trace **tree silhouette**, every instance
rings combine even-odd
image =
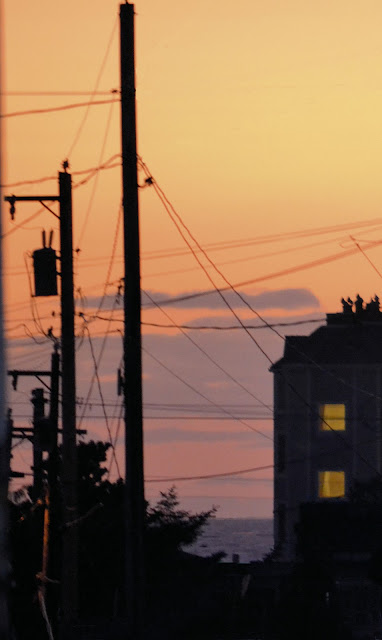
[[[83,617],[109,617],[117,614],[123,609],[124,547],[124,484],[122,479],[110,483],[106,466],[109,443],[92,441],[78,444],[78,488],[79,516],[78,520],[79,546],[80,611]],[[182,547],[193,543],[217,509],[213,508],[204,512],[193,514],[180,508],[176,490],[174,486],[166,492],[162,492],[159,501],[153,505],[146,503],[145,536],[145,546],[148,607],[155,610],[160,601],[158,586],[163,577],[164,567],[169,582],[180,574],[185,575]],[[44,633],[36,597],[37,591],[36,575],[41,569],[43,517],[44,506],[41,500],[33,504],[25,491],[26,499],[20,504],[11,504],[11,528],[13,583],[12,600],[16,632],[18,640],[28,640]],[[58,601],[59,587],[53,583],[48,585],[48,591],[55,593]]]

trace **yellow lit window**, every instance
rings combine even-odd
[[[345,404],[323,404],[319,406],[320,424],[320,431],[345,431]]]
[[[319,474],[319,498],[339,498],[345,496],[345,471],[320,471]]]

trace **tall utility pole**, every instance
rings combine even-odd
[[[134,52],[134,5],[127,3],[120,5],[121,112],[122,123],[122,146],[125,274],[124,299],[125,330],[124,337],[124,375],[126,494],[125,536],[126,534],[125,562],[126,609],[129,639],[140,640],[143,636],[144,568],[143,534],[144,518],[143,441],[142,414],[141,328],[141,316],[139,223],[136,135],[135,67]]]
[[[64,171],[59,173],[59,195],[47,196],[8,196],[4,199],[11,204],[11,215],[14,216],[16,201],[38,201],[50,210],[44,202],[58,201],[60,208],[59,216],[52,212],[59,220],[60,229],[61,273],[61,339],[62,361],[62,471],[61,475],[63,508],[61,588],[62,638],[71,638],[71,625],[78,618],[78,544],[77,527],[71,523],[77,519],[77,461],[76,438],[76,398],[74,316],[72,214],[72,198],[71,175],[65,171],[68,163],[64,162]]]
[[[62,376],[62,469],[61,475],[63,506],[62,570],[61,574],[62,600],[63,638],[71,637],[70,627],[78,617],[78,537],[77,526],[69,524],[77,518],[77,459],[76,436],[76,388],[75,365],[74,308],[73,261],[72,208],[72,196],[71,175],[65,172],[59,172],[60,211],[61,288],[61,305],[62,323],[61,342]]]

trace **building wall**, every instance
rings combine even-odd
[[[300,505],[307,502],[347,500],[354,480],[369,480],[382,470],[380,429],[382,396],[381,381],[381,365],[325,365],[280,363],[274,371],[274,402],[275,406],[274,429],[275,442],[274,447],[275,463],[274,486],[275,544],[281,551],[281,559],[293,560],[295,556],[295,526],[298,519]],[[341,498],[319,498],[319,475],[320,471],[345,471],[345,496]],[[345,431],[320,430],[320,404],[345,404]]]

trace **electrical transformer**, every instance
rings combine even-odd
[[[56,262],[57,260],[56,251],[50,247],[44,247],[33,252],[34,275],[35,289],[35,296],[54,296],[58,294],[57,287],[57,271]]]

